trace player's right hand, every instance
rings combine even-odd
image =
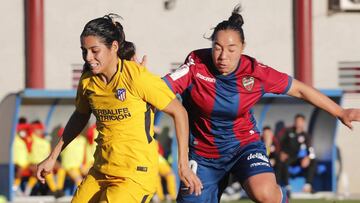
[[[45,176],[51,173],[54,167],[55,163],[56,160],[54,160],[49,157],[48,157],[37,165],[37,169],[36,174],[38,180],[43,184],[45,184]]]
[[[197,196],[201,195],[201,191],[203,188],[203,186],[200,179],[198,177],[190,167],[182,167],[180,168],[179,169],[179,177],[180,179],[188,189],[188,194],[191,194],[195,192],[196,197]]]

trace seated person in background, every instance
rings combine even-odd
[[[269,156],[269,160],[271,164],[272,167],[275,167],[278,157],[278,150],[275,143],[275,139],[274,134],[272,130],[269,126],[265,126],[262,131],[262,139],[265,145],[267,154]]]
[[[96,125],[95,123],[89,127],[86,133],[87,137],[87,141],[85,145],[85,153],[83,162],[81,168],[81,174],[84,176],[86,176],[89,170],[93,165],[94,161],[94,155],[96,148],[96,144],[95,140],[97,137],[99,133],[96,129]]]
[[[62,166],[66,172],[66,173],[71,179],[75,184],[78,187],[83,179],[83,177],[81,172],[81,168],[83,164],[85,155],[85,148],[87,140],[82,134],[81,134],[74,138],[74,139],[62,152],[60,155],[62,163]]]
[[[164,201],[165,199],[161,178],[164,178],[166,182],[166,188],[168,193],[167,200],[172,200],[173,202],[176,198],[177,194],[176,189],[177,191],[176,184],[176,179],[175,175],[166,159],[160,154],[159,155],[159,172],[158,187],[156,193],[159,199],[159,200]]]
[[[176,183],[176,178],[174,173],[170,165],[166,159],[164,157],[164,150],[162,146],[157,140],[159,135],[162,134],[161,131],[160,127],[154,125],[154,137],[158,144],[159,157],[159,173],[156,193],[158,200],[163,201],[165,200],[165,195],[163,190],[162,179],[164,179],[166,183],[166,187],[168,195],[167,194],[166,200],[170,200],[172,201],[176,200],[177,193],[176,190],[177,190]],[[155,202],[157,202],[156,196],[153,200]]]
[[[305,116],[301,114],[297,114],[294,119],[294,126],[286,130],[285,134],[281,137],[280,144],[281,151],[280,149],[279,161],[277,169],[280,176],[279,178],[280,184],[285,185],[289,193],[291,189],[289,185],[289,172],[288,167],[294,165],[299,165],[303,169],[306,182],[303,188],[303,192],[312,192],[312,184],[315,173],[316,167],[316,163],[314,150],[312,146],[311,140],[311,136],[305,131]]]
[[[30,166],[29,167],[32,174],[29,179],[25,189],[25,195],[30,195],[32,190],[37,183],[38,182],[36,176],[36,165],[40,162],[47,157],[51,150],[51,145],[49,140],[45,138],[45,128],[43,124],[39,120],[35,120],[30,124],[31,138],[32,139],[31,144],[31,149],[29,155],[29,162]],[[59,191],[55,183],[54,177],[51,173],[45,177],[49,188],[52,193],[57,197],[64,196],[61,194],[61,190],[60,189]]]
[[[20,186],[24,173],[28,171],[29,163],[29,155],[31,148],[31,139],[29,133],[29,127],[30,127],[25,118],[24,119],[23,117],[19,119],[19,123],[18,123],[14,140],[13,153],[13,160],[15,168],[15,177],[13,185],[13,190],[17,196],[20,196],[24,194],[21,190]]]

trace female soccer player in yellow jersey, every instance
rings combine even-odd
[[[99,134],[96,140],[97,146],[94,156],[94,164],[74,195],[72,202],[149,202],[156,189],[158,170],[158,155],[156,143],[153,137],[153,114],[150,105],[169,114],[174,120],[179,148],[179,177],[190,188],[190,192],[199,195],[201,191],[202,185],[199,179],[188,167],[188,141],[189,137],[187,113],[175,96],[160,78],[151,74],[142,66],[132,61],[123,60],[122,52],[125,44],[125,35],[121,24],[113,20],[115,14],[111,14],[90,21],[86,24],[80,38],[84,62],[84,70],[79,83],[76,99],[76,109],[71,116],[57,145],[46,159],[38,164],[37,177],[43,184],[45,181],[44,176],[51,172],[57,158],[62,150],[77,136],[87,123],[92,112],[96,118],[96,123]]]

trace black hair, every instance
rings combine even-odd
[[[294,118],[297,119],[297,118],[301,118],[305,120],[305,115],[304,115],[300,113],[296,114]]]
[[[27,119],[24,117],[19,117],[18,122],[20,124],[26,124],[27,123]]]
[[[271,130],[271,127],[269,126],[265,126],[264,128],[263,126],[263,131],[267,130]]]
[[[121,18],[120,16],[116,14],[111,13],[109,14],[99,18],[94,19],[88,22],[85,26],[80,36],[81,41],[84,37],[90,36],[94,36],[99,38],[104,43],[107,48],[111,48],[113,41],[117,41],[119,45],[119,48],[117,52],[118,57],[122,59],[123,55],[122,54],[124,50],[125,40],[125,34],[123,28],[123,26],[118,22],[113,19],[117,18]],[[85,63],[84,68],[85,70],[89,68],[85,66],[87,66]]]
[[[32,121],[31,124],[41,124],[41,121],[37,119],[37,120]]]
[[[134,43],[127,41],[125,41],[124,44],[123,52],[120,53],[120,58],[127,60],[132,60],[132,59],[135,55],[136,51],[136,47],[135,47]]]
[[[231,15],[228,20],[225,20],[221,22],[215,27],[213,32],[210,38],[213,42],[215,38],[218,31],[225,30],[233,30],[239,33],[240,39],[243,44],[245,42],[245,38],[242,26],[244,23],[242,15],[240,13],[241,9],[241,5],[239,3],[233,10]]]

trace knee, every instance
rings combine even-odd
[[[253,199],[255,202],[264,203],[277,203],[281,202],[282,197],[281,192],[278,186],[269,185],[260,188],[255,192],[253,192]]]

